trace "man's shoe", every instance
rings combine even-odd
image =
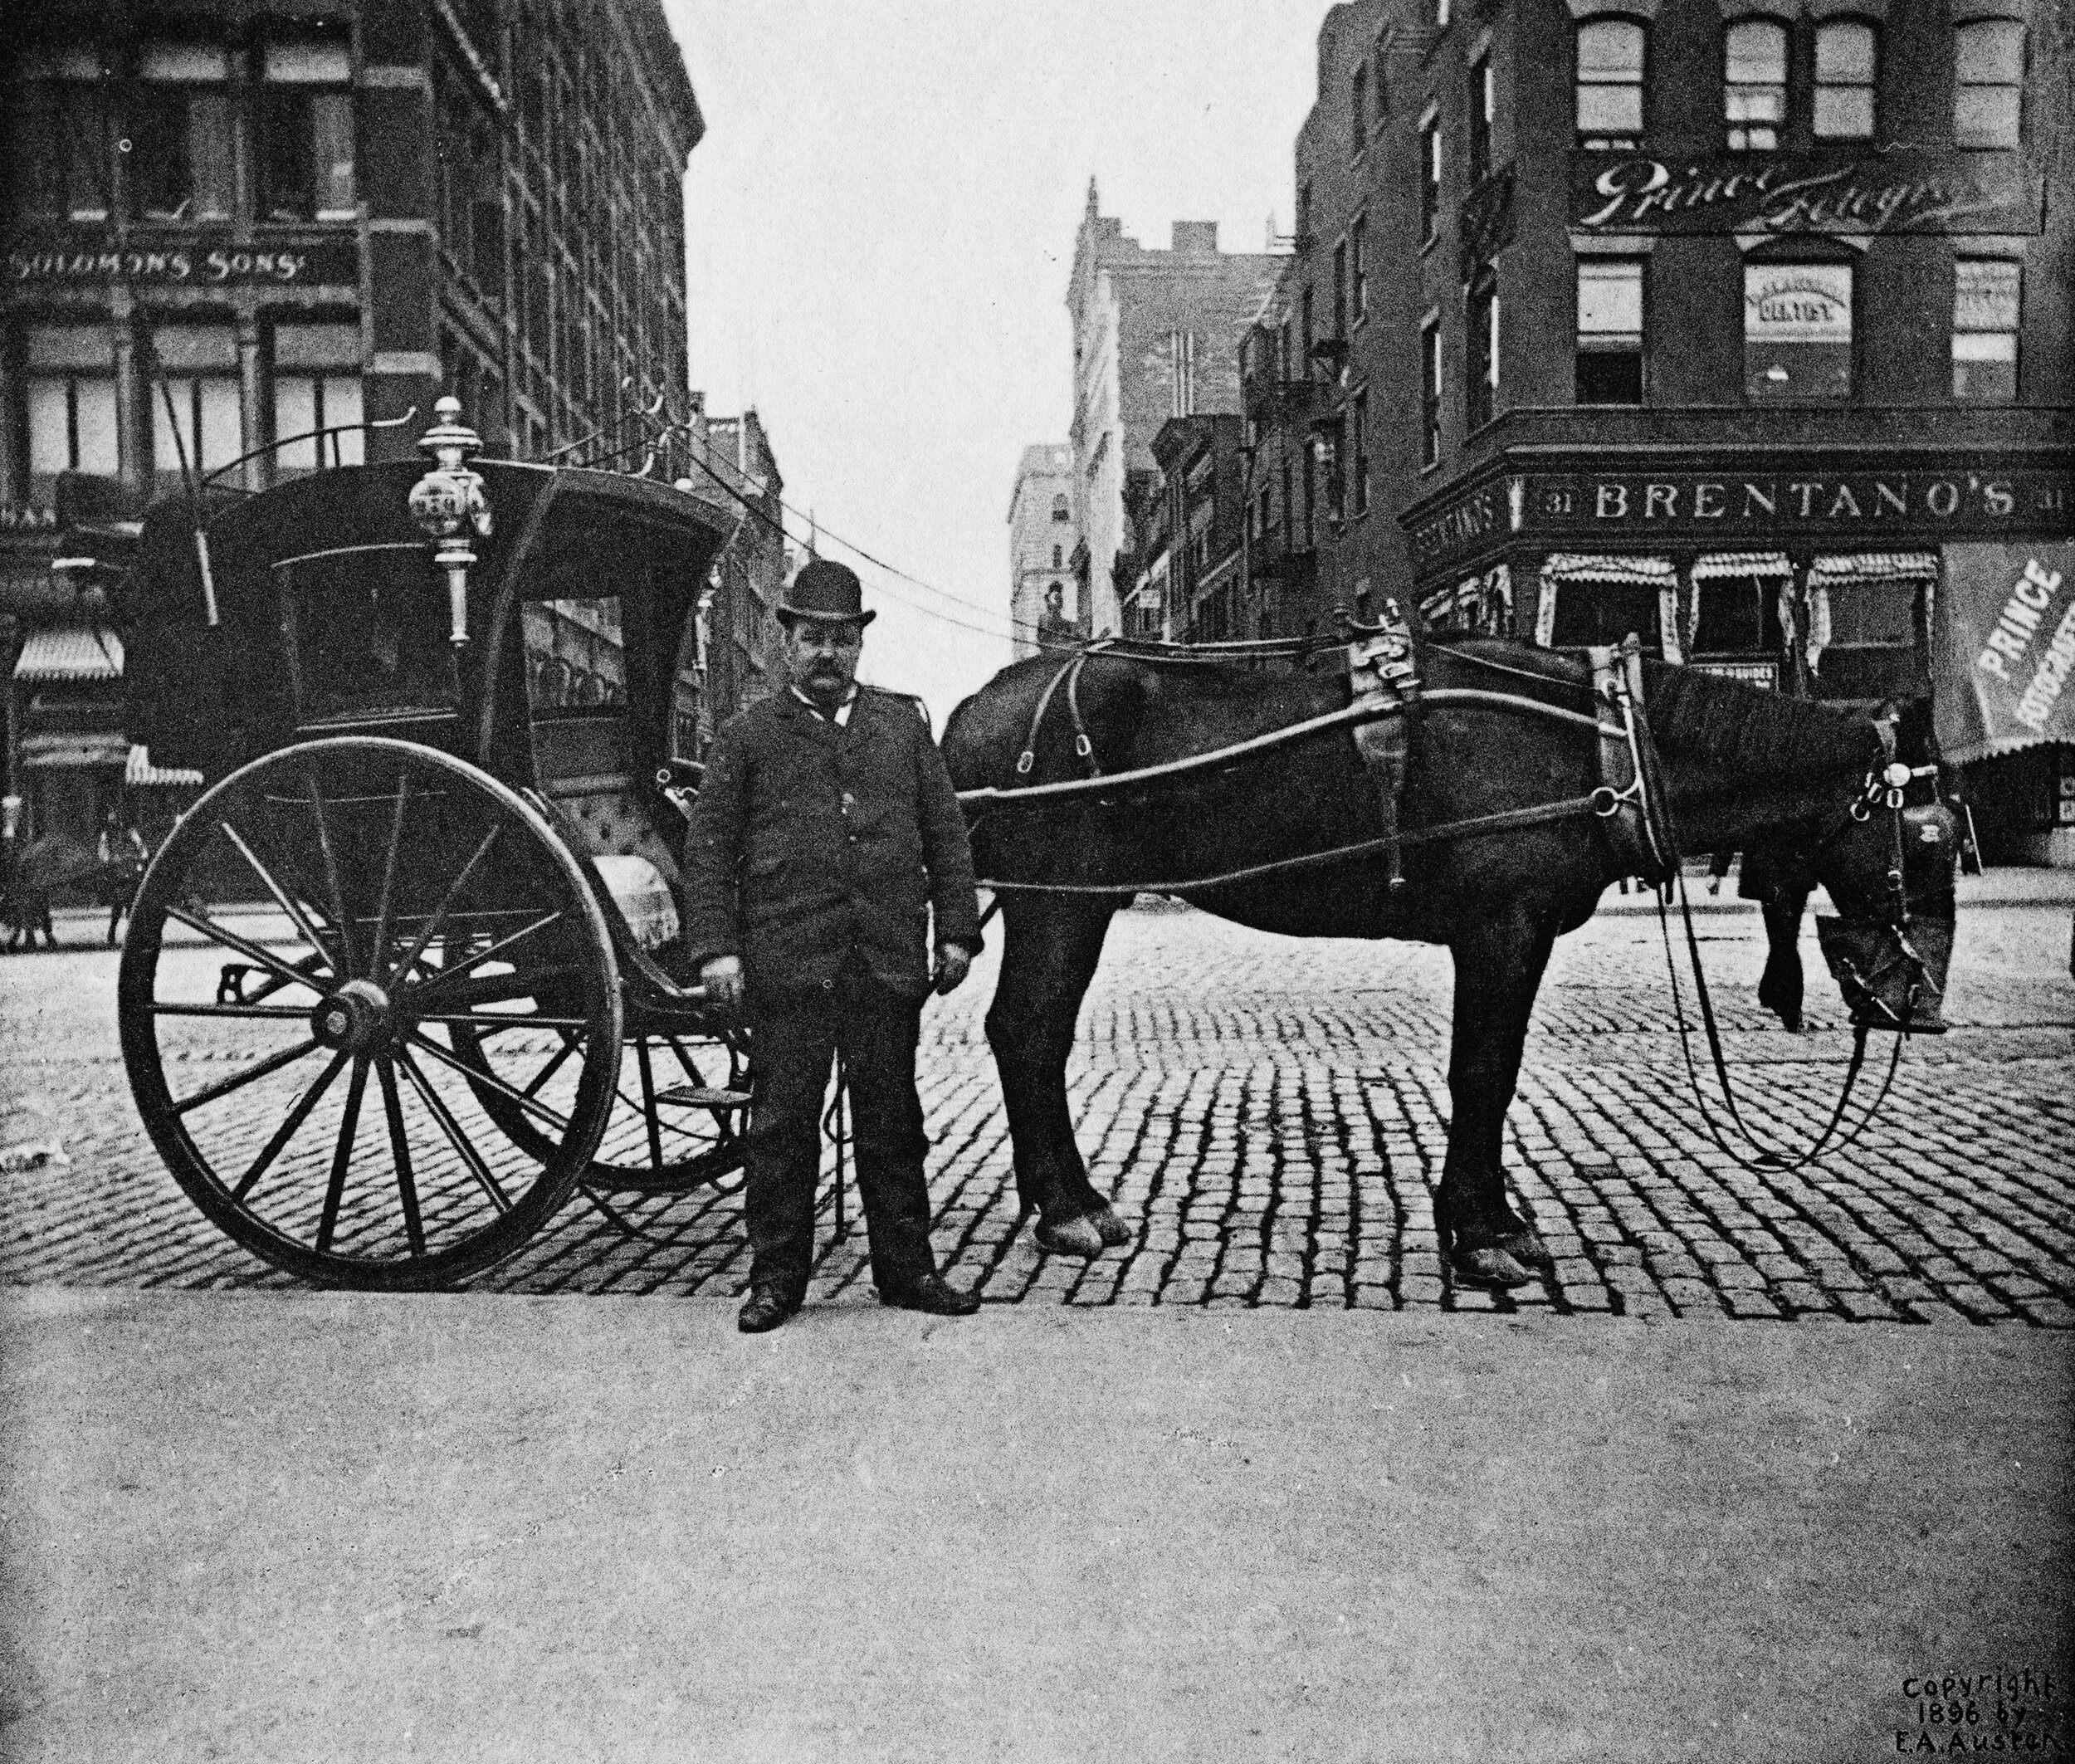
[[[976,1292],[953,1288],[938,1275],[933,1273],[921,1278],[909,1288],[879,1292],[882,1304],[945,1317],[971,1316],[980,1308],[981,1300]]]
[[[782,1325],[800,1308],[803,1297],[774,1286],[754,1287],[738,1314],[738,1328],[741,1332],[751,1334],[766,1332]]]

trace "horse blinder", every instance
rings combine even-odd
[[[1955,930],[1950,908],[1951,866],[1955,848],[1951,816],[1941,804],[1905,809],[1900,798],[1907,769],[1897,766],[1870,780],[1867,796],[1853,807],[1853,819],[1864,821],[1879,806],[1892,815],[1892,859],[1886,876],[1887,911],[1816,916],[1819,946],[1850,1010],[1853,1026],[1913,1033],[1945,1033],[1941,1008]],[[1911,902],[1928,900],[1944,906],[1942,913],[1911,912]],[[1906,872],[1917,871],[1916,886],[1910,887]]]

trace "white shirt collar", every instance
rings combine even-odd
[[[857,687],[853,682],[844,698],[832,714],[825,711],[796,684],[789,687],[794,696],[805,705],[817,716],[827,720],[832,720],[839,726],[847,726],[857,692]]]

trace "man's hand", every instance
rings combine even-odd
[[[971,955],[962,945],[945,944],[937,946],[932,980],[934,991],[940,995],[947,994],[956,989],[966,978],[971,965]]]
[[[744,991],[743,967],[740,957],[725,955],[709,958],[701,967],[701,982],[712,1003],[730,1008],[740,1007]]]

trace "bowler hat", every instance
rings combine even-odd
[[[861,583],[855,572],[840,563],[815,558],[806,564],[782,594],[776,612],[781,620],[802,619],[828,623],[853,623],[862,627],[876,617],[876,612],[862,608]]]

